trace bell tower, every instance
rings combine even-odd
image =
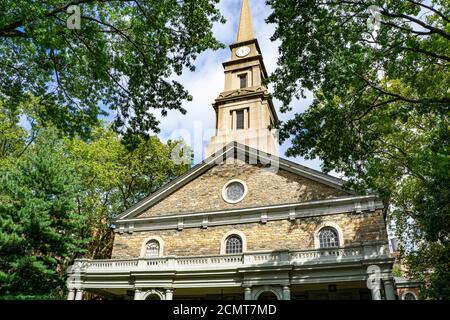
[[[209,156],[229,143],[235,141],[267,153],[278,156],[278,140],[274,130],[272,130],[278,121],[276,112],[265,85],[264,81],[268,76],[258,42],[254,35],[249,0],[243,0],[236,42],[230,45],[231,59],[223,64],[225,77],[224,90],[218,97],[213,104],[216,116],[216,134],[212,138],[206,149],[206,156]]]

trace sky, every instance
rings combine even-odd
[[[214,133],[215,121],[215,115],[212,104],[217,97],[224,89],[224,76],[222,63],[231,59],[231,53],[228,46],[236,40],[238,26],[240,14],[241,0],[220,0],[219,9],[226,19],[226,24],[214,24],[213,32],[218,40],[226,45],[225,49],[215,51],[209,50],[199,55],[196,61],[196,70],[192,72],[187,71],[181,76],[177,78],[191,94],[194,99],[190,102],[186,102],[182,105],[187,111],[186,116],[176,111],[170,111],[166,117],[159,116],[161,131],[159,136],[163,141],[182,137],[194,150],[194,164],[201,162],[204,158],[204,146],[208,143],[210,136]],[[267,6],[263,0],[250,0],[255,35],[259,42],[266,67],[269,74],[275,70],[278,56],[278,49],[279,43],[270,41],[276,26],[265,22],[271,11],[271,6]],[[274,104],[281,122],[289,119],[296,113],[302,112],[308,107],[312,100],[311,98],[292,102],[293,111],[286,113],[280,113],[281,102],[274,100]],[[298,157],[287,159],[320,171],[321,160],[308,160]],[[285,157],[284,153],[290,145],[289,141],[280,146],[280,156]],[[201,144],[197,143],[199,139],[203,140]]]

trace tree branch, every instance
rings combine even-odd
[[[371,87],[376,90],[386,95],[388,95],[399,99],[400,100],[411,103],[418,104],[424,103],[441,104],[450,104],[450,97],[446,97],[439,99],[415,99],[407,98],[399,94],[387,91],[377,86],[363,76],[356,73],[354,73],[354,74],[365,82]]]
[[[402,18],[408,20],[417,24],[421,26],[426,29],[430,30],[433,33],[438,34],[450,40],[450,34],[449,34],[443,30],[432,26],[427,24],[420,20],[404,14],[399,14],[391,13],[381,8],[380,12],[382,15],[393,18]]]
[[[413,4],[415,4],[430,10],[440,16],[445,21],[450,23],[450,19],[448,18],[442,13],[433,7],[426,5],[422,3],[411,0],[406,0],[409,2]]]

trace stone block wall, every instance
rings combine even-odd
[[[191,212],[201,212],[217,210],[254,207],[317,200],[349,195],[348,193],[283,170],[276,172],[271,172],[256,165],[250,165],[237,159],[236,163],[217,165],[154,205],[139,217],[145,217],[158,216]],[[223,186],[232,179],[239,179],[245,182],[248,188],[248,192],[245,198],[238,203],[232,204],[225,202],[222,197]]]
[[[220,254],[221,240],[226,233],[235,230],[241,231],[245,235],[247,243],[247,251],[268,250],[298,250],[314,248],[314,232],[323,222],[331,222],[336,224],[342,229],[345,246],[354,244],[355,245],[373,241],[387,241],[386,230],[382,210],[377,211],[357,214],[353,213],[346,213],[310,218],[303,218],[292,221],[286,220],[270,221],[265,224],[259,223],[252,223],[211,227],[206,229],[196,228],[189,228],[181,230],[170,230],[146,232],[135,232],[131,234],[116,234],[113,251],[113,258],[134,258],[139,256],[141,248],[146,238],[153,236],[158,236],[164,240],[163,256],[188,256]]]

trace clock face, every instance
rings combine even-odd
[[[236,51],[236,55],[239,57],[244,57],[248,55],[250,53],[251,49],[247,46],[242,46],[244,47],[239,47]]]

